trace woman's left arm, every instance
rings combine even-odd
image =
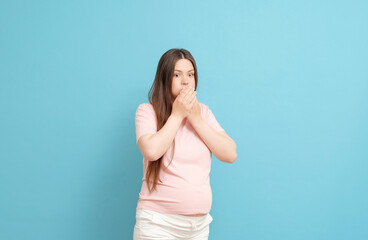
[[[213,154],[221,161],[225,162],[232,163],[236,160],[237,156],[236,151],[236,145],[234,141],[227,135],[225,131],[216,132],[211,126],[209,126],[202,118],[197,121],[191,123],[191,124],[198,134],[208,147]]]
[[[221,131],[219,132],[215,130],[201,117],[200,112],[200,108],[197,99],[194,107],[191,114],[187,117],[193,127],[198,134],[208,147],[213,154],[221,161],[225,162],[232,163],[236,160],[237,156],[236,151],[236,143],[227,135],[225,131]]]

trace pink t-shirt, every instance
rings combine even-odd
[[[173,142],[161,160],[160,177],[162,183],[159,181],[156,187],[157,191],[149,193],[146,181],[145,175],[148,164],[148,160],[143,157],[143,172],[142,185],[137,206],[137,209],[146,209],[164,213],[177,214],[205,214],[210,211],[212,204],[212,193],[209,176],[211,165],[212,154],[210,150],[191,125],[186,118],[182,121],[175,137],[175,149],[173,158],[170,165],[173,148]],[[153,134],[157,132],[157,118],[152,104],[148,103],[142,103],[137,108],[135,117],[136,133],[136,143],[143,134]],[[224,131],[207,105],[200,103],[202,118],[216,131]]]

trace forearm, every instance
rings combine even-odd
[[[193,127],[201,138],[205,143],[210,150],[220,161],[227,162],[231,163],[235,161],[236,157],[236,145],[234,141],[230,137],[223,135],[215,130],[204,120],[201,118],[192,123],[191,123]]]
[[[162,128],[154,134],[149,137],[148,142],[149,147],[150,145],[151,155],[154,161],[158,159],[163,155],[164,155],[172,143],[179,128],[182,121],[182,119],[181,118],[174,115],[170,115],[168,119]]]

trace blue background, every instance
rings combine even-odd
[[[210,226],[210,239],[290,240],[295,239],[368,239],[368,162],[368,64],[368,5],[366,1],[300,1],[19,1],[1,1],[0,9],[0,239],[8,240],[19,239],[132,239],[136,207],[143,174],[142,156],[135,142],[135,111],[139,104],[148,101],[147,94],[153,81],[159,59],[163,53],[172,48],[184,48],[190,51],[197,62],[199,79],[197,98],[210,107],[221,125],[237,144],[238,159],[232,164],[224,163],[213,157],[210,177],[213,195],[212,215],[214,219]]]

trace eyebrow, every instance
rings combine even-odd
[[[182,72],[183,71],[177,70],[175,69],[174,71]],[[188,72],[194,71],[194,69],[190,70]]]

